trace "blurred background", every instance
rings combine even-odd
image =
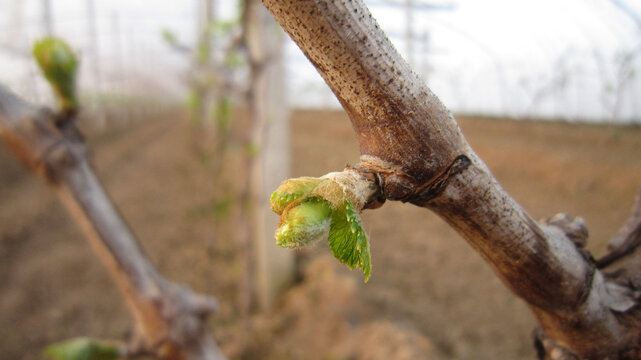
[[[358,147],[347,116],[311,64],[256,1],[212,0],[166,1],[0,0],[0,83],[30,102],[55,107],[54,98],[31,56],[32,42],[48,34],[64,38],[79,55],[80,125],[87,135],[97,172],[159,270],[169,278],[217,297],[222,306],[211,327],[224,352],[232,359],[534,359],[531,335],[536,323],[525,304],[510,294],[479,256],[434,213],[394,202],[362,215],[372,243],[373,275],[369,282],[333,260],[325,242],[294,252],[277,248],[272,239],[279,218],[268,211],[268,195],[287,177],[319,176],[359,161]],[[641,76],[641,0],[512,0],[374,0],[364,1],[403,57],[455,114],[467,139],[505,187],[536,219],[562,212],[584,217],[590,230],[589,249],[598,258],[627,216],[641,181]],[[7,359],[38,359],[44,345],[74,336],[127,339],[132,323],[116,289],[49,188],[21,167],[4,146],[0,146],[0,348]]]
[[[545,118],[581,121],[639,122],[641,109],[634,96],[641,90],[641,79],[638,75],[641,19],[641,2],[633,0],[565,0],[561,2],[551,0],[514,2],[503,0],[468,1],[373,0],[365,2],[399,51],[447,105],[455,112],[523,118]],[[169,48],[163,34],[169,32],[182,44],[193,47],[198,41],[202,6],[193,1],[156,1],[152,7],[144,1],[46,0],[2,1],[0,63],[6,70],[2,81],[24,96],[40,100],[48,94],[30,58],[30,43],[47,33],[63,37],[79,52],[83,62],[81,84],[84,96],[163,96],[174,100],[186,97],[182,76],[191,66],[189,58]],[[283,51],[286,72],[284,76],[289,104],[294,107],[315,108],[339,108],[338,104],[321,79],[293,42],[287,39]],[[233,1],[216,1],[215,19],[220,22],[231,21],[238,16],[238,4]]]

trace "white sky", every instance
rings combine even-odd
[[[641,33],[637,24],[609,0],[413,0],[414,4],[435,3],[452,5],[454,9],[425,11],[418,8],[412,12],[414,40],[413,68],[427,80],[428,84],[450,108],[457,111],[515,116],[540,116],[553,118],[598,120],[611,118],[615,108],[621,121],[641,122],[641,101],[635,101],[641,94],[641,76],[629,76],[617,81],[622,55],[634,54],[629,67],[639,70],[641,63]],[[54,33],[63,37],[81,52],[84,66],[82,76],[85,86],[92,84],[94,59],[98,59],[103,88],[138,90],[143,87],[182,95],[180,74],[186,66],[183,57],[171,51],[161,38],[161,29],[170,29],[185,42],[192,42],[196,29],[196,0],[93,0],[96,11],[98,40],[93,47],[90,36],[87,7],[88,0],[50,0],[53,4]],[[34,68],[27,56],[30,43],[44,33],[41,11],[42,0],[0,0],[0,80],[25,96],[42,97],[47,91],[36,78]],[[338,106],[321,79],[294,44],[290,42],[286,49],[290,102],[297,106]],[[405,36],[407,23],[402,0],[365,0],[375,17],[403,55],[408,57]],[[219,0],[221,13],[230,14],[235,7],[233,0]],[[641,0],[626,1],[637,14],[641,13]],[[400,6],[383,5],[386,1]]]

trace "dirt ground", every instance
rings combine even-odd
[[[188,284],[198,291],[216,295],[222,308],[212,323],[216,338],[228,355],[236,359],[534,359],[530,334],[536,323],[525,305],[511,294],[476,253],[432,212],[409,205],[389,202],[379,210],[364,212],[363,223],[371,238],[373,269],[371,281],[365,284],[360,273],[350,271],[331,259],[325,243],[300,252],[304,265],[302,282],[285,294],[273,312],[252,317],[251,330],[242,336],[236,308],[241,265],[234,241],[234,230],[226,221],[228,215],[211,205],[215,193],[206,161],[194,155],[190,142],[192,131],[182,115],[176,113],[139,121],[89,138],[98,172],[159,270],[172,280]],[[51,191],[40,180],[26,173],[4,148],[0,146],[0,348],[3,359],[37,359],[44,345],[78,335],[123,339],[129,334],[130,319],[116,289]],[[603,253],[608,239],[625,220],[641,180],[641,128],[515,121],[474,118],[458,118],[466,137],[509,193],[537,219],[563,212],[584,217],[590,231],[589,248],[596,257]],[[348,119],[340,112],[292,112],[293,176],[318,176],[358,161],[358,149]]]

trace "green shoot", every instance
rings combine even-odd
[[[44,351],[44,353],[50,360],[112,360],[117,359],[120,355],[117,346],[111,343],[104,341],[100,341],[82,337],[68,340],[48,346]]]
[[[280,215],[282,214],[286,207],[290,205],[293,202],[311,193],[323,180],[319,178],[309,177],[300,177],[300,178],[285,180],[271,196],[270,201],[272,211]]]
[[[297,205],[286,209],[282,215],[281,220],[281,224],[276,233],[276,241],[277,245],[287,248],[295,248],[310,244],[321,237],[329,231],[330,227],[330,219],[332,211],[329,203],[321,198],[316,197],[306,199]]]
[[[296,248],[310,244],[329,232],[328,239],[331,251],[336,258],[351,269],[358,267],[363,271],[367,283],[371,274],[371,257],[368,238],[362,226],[358,212],[350,199],[353,194],[347,194],[345,189],[331,178],[327,177],[320,178],[304,177],[284,181],[272,195],[270,201],[272,210],[282,216],[276,234],[276,245],[287,248]]]
[[[75,111],[78,107],[78,101],[76,95],[76,77],[78,65],[78,59],[68,44],[61,39],[51,37],[47,37],[35,43],[33,47],[33,54],[44,76],[52,87],[59,101],[62,110],[66,112]]]

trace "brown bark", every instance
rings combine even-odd
[[[76,222],[80,226],[98,257],[108,269],[120,290],[135,320],[136,340],[129,351],[151,354],[164,359],[224,359],[207,330],[207,318],[216,308],[215,299],[198,294],[185,287],[168,281],[158,274],[139,245],[133,234],[107,195],[89,163],[88,152],[82,137],[75,127],[71,118],[55,114],[45,109],[39,109],[19,99],[0,86],[0,135],[11,149],[24,163],[52,185]]]
[[[621,228],[619,232],[611,239],[609,247],[612,251],[598,260],[597,264],[599,268],[604,268],[609,266],[618,261],[622,261],[625,257],[632,256],[641,244],[641,188],[636,197],[634,205],[630,216]]]
[[[407,202],[430,209],[443,218],[475,248],[514,293],[526,301],[539,320],[543,330],[537,337],[542,356],[553,358],[571,357],[610,358],[629,357],[639,345],[640,327],[636,325],[636,301],[631,287],[614,282],[596,267],[590,256],[580,249],[588,234],[581,220],[556,215],[545,224],[536,223],[501,187],[484,164],[468,145],[454,118],[433,93],[423,84],[399,55],[360,0],[262,0],[265,5],[314,65],[337,97],[349,116],[360,145],[361,162],[355,167],[379,186],[379,193],[369,206],[374,207],[386,199]]]

